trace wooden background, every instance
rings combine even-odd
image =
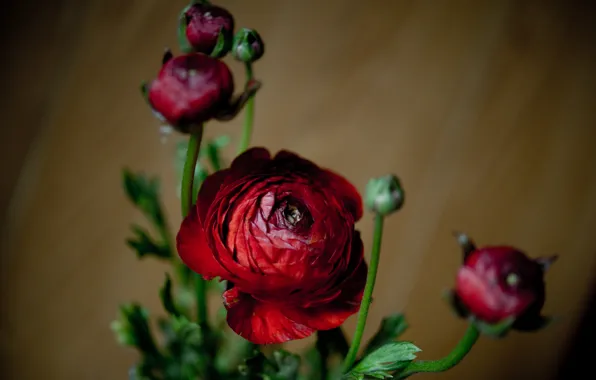
[[[527,250],[532,256],[560,253],[560,260],[548,275],[546,312],[562,317],[559,323],[538,334],[514,334],[502,342],[483,338],[462,365],[445,374],[418,376],[431,379],[552,379],[588,299],[596,265],[596,54],[594,13],[588,1],[495,1],[221,0],[236,15],[238,25],[258,28],[267,43],[267,53],[255,69],[264,86],[257,98],[256,128],[253,143],[274,149],[289,148],[345,175],[362,191],[368,178],[394,171],[401,177],[408,196],[404,210],[388,220],[382,262],[367,338],[385,314],[405,310],[412,326],[405,336],[423,348],[421,358],[436,358],[447,353],[465,330],[465,323],[454,318],[440,298],[441,291],[451,286],[461,257],[451,234],[452,228],[467,231],[481,244],[510,243]],[[120,183],[120,170],[125,166],[162,177],[164,196],[173,228],[180,222],[173,169],[175,137],[162,145],[157,130],[158,124],[137,92],[140,81],[156,75],[164,46],[175,46],[175,17],[186,1],[142,0],[51,1],[6,2],[3,6],[2,130],[1,147],[3,237],[1,315],[2,379],[123,379],[136,354],[117,345],[108,327],[122,301],[137,300],[159,311],[157,295],[165,266],[151,261],[138,262],[124,244],[130,223],[144,221],[125,199]],[[207,135],[229,133],[237,143],[241,118],[226,124],[210,123]],[[370,215],[359,224],[368,246],[372,233]],[[241,66],[231,61],[238,82],[243,81]],[[355,322],[352,317],[345,326],[352,332]],[[297,349],[310,341],[291,344]]]

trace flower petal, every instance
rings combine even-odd
[[[266,148],[259,147],[255,147],[245,151],[234,159],[230,166],[230,174],[227,183],[230,183],[234,181],[256,172],[257,173],[262,170],[262,168],[270,162],[271,156],[269,152]]]
[[[288,317],[297,322],[316,330],[328,330],[340,326],[349,317],[354,314],[359,310],[367,275],[367,266],[363,259],[352,277],[346,280],[339,296],[332,301],[326,304],[318,304],[317,306],[305,308],[294,308],[283,311]]]
[[[318,178],[322,183],[323,188],[327,190],[330,194],[333,194],[354,217],[354,221],[358,221],[363,216],[363,208],[361,196],[355,187],[346,179],[340,175],[330,170],[321,168],[312,162],[292,152],[282,150],[275,155],[274,161],[279,162],[280,166],[287,170],[298,171],[309,173],[316,173]]]
[[[178,253],[182,261],[191,269],[195,272],[200,274],[206,279],[211,279],[215,277],[224,275],[228,273],[216,260],[207,242],[203,227],[198,217],[198,207],[193,207],[188,215],[183,221],[180,229],[177,235],[177,247]]]
[[[326,169],[322,169],[322,176],[329,189],[335,196],[353,216],[356,223],[363,215],[363,207],[361,195],[355,187],[346,179],[338,174]]]
[[[228,310],[227,321],[230,327],[239,335],[251,342],[257,344],[277,344],[293,340],[306,338],[314,332],[313,329],[296,322],[288,318],[285,314],[288,309],[292,310],[292,308],[286,308],[275,304],[259,301],[244,293],[239,292],[235,286],[224,293],[224,302]]]
[[[344,276],[338,284],[333,288],[326,290],[324,294],[331,294],[339,289],[339,294],[331,300],[322,298],[318,299],[314,302],[307,303],[303,308],[284,311],[287,316],[293,320],[316,330],[327,330],[340,326],[349,317],[354,314],[359,310],[367,277],[367,265],[363,258],[363,245],[358,231],[355,231],[352,243],[352,247],[350,264],[344,273]],[[310,298],[317,298],[313,294]]]
[[[207,177],[201,186],[198,194],[196,207],[198,208],[199,217],[202,222],[204,222],[209,209],[226,178],[231,174],[229,168],[215,172]]]

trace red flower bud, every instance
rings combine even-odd
[[[250,96],[254,94],[260,86],[260,82],[254,81],[249,83],[242,94],[234,99],[232,97],[234,90],[234,81],[231,71],[225,63],[219,60],[200,53],[194,53],[173,57],[170,52],[166,52],[163,65],[156,79],[144,89],[149,103],[159,118],[168,123],[181,132],[190,133],[199,125],[211,119],[229,120],[239,112]]]
[[[200,189],[196,204],[182,224],[177,237],[177,249],[182,260],[194,271],[209,279],[217,277],[228,281],[228,289],[223,295],[229,326],[244,338],[256,344],[269,344],[304,338],[319,330],[328,330],[339,326],[359,309],[367,274],[361,237],[353,224],[362,217],[362,200],[356,189],[344,178],[288,151],[282,151],[273,156],[264,148],[253,148],[238,156],[228,169],[218,171],[207,178]]]
[[[455,293],[461,306],[478,320],[492,326],[507,319],[513,319],[513,328],[524,330],[531,330],[541,327],[544,323],[544,318],[539,315],[545,301],[545,293],[544,274],[547,267],[554,261],[556,257],[545,259],[531,259],[518,249],[508,246],[489,246],[477,249],[464,235],[459,235],[460,242],[464,251],[464,263],[457,275]]]
[[[223,38],[225,47],[222,51],[214,55],[221,56],[226,54],[230,49],[233,37],[234,25],[234,18],[226,9],[213,5],[202,3],[195,3],[186,8],[183,13],[183,21],[185,24],[185,33],[187,41],[191,48],[196,52],[212,55],[218,43],[218,39]]]

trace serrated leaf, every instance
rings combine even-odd
[[[149,323],[149,311],[138,304],[134,303],[120,305],[120,318],[112,323],[111,327],[120,343],[124,345],[136,347],[142,352],[146,354],[155,356],[159,354],[158,350],[151,333]]]
[[[205,150],[213,171],[219,171],[221,168],[221,158],[220,154],[219,149],[215,144],[209,143],[205,146]]]
[[[157,242],[150,236],[148,231],[137,225],[132,225],[131,228],[135,237],[127,239],[127,245],[136,251],[138,258],[143,258],[147,256],[152,256],[163,259],[169,259],[173,257],[169,247]]]
[[[160,290],[160,296],[164,309],[170,314],[176,316],[180,316],[181,314],[177,308],[174,301],[172,293],[172,282],[169,274],[166,274],[166,278],[163,286]]]
[[[226,147],[230,142],[231,140],[229,136],[225,135],[221,135],[214,138],[209,142],[218,148],[218,149],[222,149]]]
[[[159,228],[165,227],[165,220],[159,199],[159,190],[160,184],[158,178],[149,178],[141,173],[134,173],[127,169],[123,169],[123,186],[130,201],[138,208]]]
[[[403,368],[416,358],[416,353],[422,351],[416,346],[409,342],[392,342],[384,345],[375,350],[363,358],[344,378],[347,379],[364,379],[366,376],[374,378],[383,379],[392,377],[391,372],[398,370]]]
[[[276,380],[296,380],[297,378],[301,360],[300,356],[296,355],[284,350],[278,350],[273,353],[273,359],[275,367],[275,372],[270,375]]]
[[[195,178],[193,184],[193,200],[196,200],[198,196],[199,191],[202,184],[206,179],[208,177],[209,173],[203,166],[197,163]]]
[[[238,366],[238,370],[240,374],[249,378],[262,378],[265,368],[266,364],[268,363],[268,359],[259,350],[254,350],[253,353],[244,360],[244,363]]]
[[[254,344],[241,337],[230,329],[222,329],[219,339],[219,343],[214,364],[220,373],[228,375],[232,373],[236,373],[238,366],[242,364],[247,357],[254,354],[256,347]],[[223,306],[220,310],[226,310]],[[227,378],[225,375],[223,378]]]
[[[304,356],[304,360],[306,364],[305,372],[300,378],[300,380],[323,380],[320,368],[322,364],[322,358],[319,352],[314,346],[305,352]]]
[[[404,315],[400,313],[384,317],[379,329],[369,342],[366,347],[363,355],[365,356],[376,349],[387,343],[395,341],[409,327]]]

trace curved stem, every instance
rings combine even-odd
[[[186,218],[194,202],[192,198],[195,170],[203,134],[203,129],[201,126],[197,133],[191,135],[189,139],[183,171],[181,191],[181,202],[182,216]]]
[[[403,379],[414,374],[422,372],[441,372],[449,370],[459,363],[469,352],[478,339],[480,334],[479,331],[475,325],[472,322],[468,327],[464,335],[453,350],[446,357],[432,361],[412,361],[398,376],[399,379]]]
[[[203,128],[201,127],[198,132],[192,135],[189,140],[183,172],[181,191],[181,205],[183,218],[187,216],[193,204],[193,189],[195,170],[203,134]],[[207,286],[206,282],[200,275],[195,273],[195,291],[197,315],[197,323],[201,325],[205,324],[207,320],[207,309],[206,300]]]
[[[362,300],[359,312],[356,330],[350,348],[342,366],[343,373],[347,373],[351,368],[355,362],[365,327],[368,313],[371,301],[377,273],[380,255],[384,218],[385,217],[376,213],[374,223],[374,232],[372,250],[366,283]]]
[[[250,144],[250,140],[252,135],[253,124],[254,118],[254,94],[248,100],[245,106],[245,118],[241,140],[239,144],[238,150],[238,154],[243,153],[247,149]],[[246,81],[247,83],[253,79],[252,63],[248,62],[245,63]]]

